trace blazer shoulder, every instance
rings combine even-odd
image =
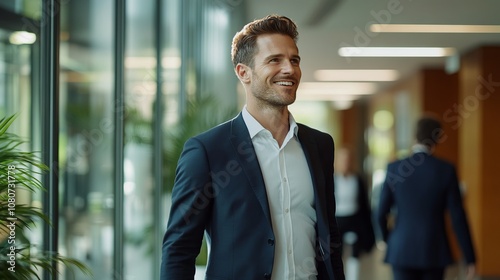
[[[327,133],[311,127],[301,123],[297,123],[297,124],[299,128],[299,136],[302,132],[303,133],[313,137],[314,138],[325,140],[329,140],[332,142],[334,141],[332,136],[331,135]]]
[[[387,169],[391,169],[396,168],[402,163],[406,160],[406,158],[404,159],[397,159],[392,161],[387,164]]]
[[[419,166],[423,163],[427,163],[426,166],[432,166],[446,169],[447,170],[456,170],[455,165],[451,162],[445,159],[437,157],[431,154],[425,154],[425,158],[422,160],[419,155],[424,153],[417,153],[408,156],[404,158],[395,160],[388,164],[388,169],[397,168],[401,165],[412,165]]]
[[[229,135],[231,131],[231,127],[233,122],[238,118],[236,116],[235,118],[228,120],[213,127],[192,137],[191,137],[203,142],[219,141],[221,137],[229,138]]]
[[[449,172],[450,171],[456,172],[456,168],[454,164],[450,161],[446,159],[438,157],[432,154],[430,154],[426,156],[426,160],[431,164],[428,164],[429,167],[439,168],[441,170]],[[413,160],[416,161],[418,160]]]
[[[431,156],[432,157],[438,162],[444,166],[447,166],[449,168],[455,169],[455,165],[450,161],[442,158]]]

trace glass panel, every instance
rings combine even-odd
[[[95,277],[99,279],[116,279],[113,270],[113,218],[114,200],[113,171],[114,167],[113,156],[113,126],[115,109],[117,105],[113,100],[114,84],[113,70],[114,66],[114,24],[113,20],[114,8],[112,0],[90,0],[86,1],[68,1],[61,6],[60,85],[60,191],[61,196],[59,246],[61,253],[85,262],[93,271]],[[66,272],[63,279],[78,279],[87,280],[87,276]]]
[[[41,18],[42,9],[40,9],[42,5],[42,0],[4,0],[0,2],[0,8],[4,9],[17,14],[23,15],[30,18],[37,19]],[[61,1],[61,5],[68,0],[64,1]]]
[[[154,1],[132,0],[126,2],[126,17],[127,23],[125,61],[125,102],[126,106],[125,117],[124,178],[124,255],[124,274],[126,279],[153,279],[153,246],[159,246],[155,243],[153,223],[153,204],[154,194],[152,130],[153,110],[156,91],[156,68],[155,33],[154,24],[155,16]]]
[[[37,66],[31,63],[36,60],[36,52],[38,45],[33,43],[35,43],[36,35],[9,30],[3,28],[2,24],[9,22],[2,22],[0,25],[0,118],[8,117],[16,113],[17,117],[8,130],[8,132],[19,136],[28,142],[16,148],[22,151],[34,151],[39,158],[41,158],[40,135],[35,128],[41,124],[35,120],[40,120],[38,105],[38,99],[35,95],[39,88],[32,88],[33,82],[33,78],[38,72],[35,71]],[[31,192],[17,184],[15,195],[16,203],[40,207],[40,194]],[[41,248],[43,240],[42,236],[43,226],[41,222],[35,220],[36,226],[32,227],[24,232],[32,245],[33,251],[37,248]],[[32,175],[41,179],[39,175],[33,174]],[[0,10],[0,19],[3,16]],[[21,245],[16,245],[18,249]]]
[[[168,141],[168,133],[172,131],[172,127],[179,121],[180,96],[181,92],[180,86],[181,76],[181,66],[183,62],[181,56],[181,14],[181,0],[171,0],[165,1],[162,7],[162,20],[160,30],[163,36],[162,55],[162,79],[163,109],[163,119],[162,124],[163,128],[160,133],[163,133],[162,158],[162,195],[160,199],[160,215],[155,222],[159,236],[163,237],[166,228],[170,207],[171,195],[170,191],[173,183],[174,177],[173,171],[175,167],[174,162],[170,158],[172,143]],[[161,241],[155,246],[161,246]]]
[[[164,37],[164,47],[162,51],[162,71],[163,87],[162,91],[164,95],[165,117],[163,123],[165,127],[165,130],[177,122],[179,117],[179,107],[181,68],[182,61],[181,56],[181,12],[180,8],[181,4],[181,0],[172,0],[170,1],[166,1],[163,6],[161,31]]]
[[[170,194],[174,179],[176,164],[186,139],[234,116],[232,110],[237,103],[236,86],[238,82],[234,74],[229,52],[233,32],[231,28],[231,20],[234,10],[220,1],[168,1],[165,6],[163,28],[170,32],[162,32],[166,35],[163,53],[163,91],[165,95],[166,108],[164,126],[164,183],[166,191],[165,203],[167,216],[171,201]],[[207,259],[207,247],[205,241],[196,262],[196,279],[204,278],[204,272]],[[208,102],[206,97],[213,97],[215,102]],[[166,218],[163,219],[162,228],[166,228]],[[184,116],[189,112],[189,117]]]
[[[0,1],[0,8],[2,8],[9,11],[20,14],[22,11],[22,1],[11,0],[9,1]]]
[[[14,114],[18,114],[16,121],[12,125],[9,131],[17,134],[25,138],[30,136],[30,126],[31,82],[31,63],[30,65],[31,48],[31,44],[12,43],[12,39],[18,32],[2,29],[0,25],[0,118]]]

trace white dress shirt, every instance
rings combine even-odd
[[[283,144],[279,147],[278,142],[272,137],[271,132],[266,130],[244,107],[242,111],[243,118],[248,129],[254,146],[265,184],[275,238],[275,252],[272,275],[272,280],[307,280],[316,279],[317,272],[315,258],[316,231],[315,233],[316,215],[314,204],[314,192],[308,164],[297,136],[298,126],[290,113],[289,120],[290,127]]]
[[[340,175],[335,175],[335,187],[336,209],[336,217],[346,217],[354,215],[358,210],[358,185],[357,187],[358,181],[355,175],[350,175],[346,176]]]

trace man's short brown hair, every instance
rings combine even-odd
[[[436,145],[439,141],[441,137],[442,133],[442,127],[440,121],[436,117],[432,116],[423,116],[418,120],[416,128],[416,139],[418,143],[423,144],[428,146],[432,146]]]
[[[276,15],[269,15],[263,18],[255,20],[245,25],[241,31],[237,32],[233,38],[231,52],[231,59],[235,68],[238,63],[242,63],[251,67],[253,67],[253,57],[257,51],[256,44],[257,36],[265,34],[280,34],[290,36],[296,43],[298,38],[298,33],[296,24],[290,19],[288,17]]]

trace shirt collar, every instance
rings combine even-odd
[[[422,144],[416,143],[418,144],[413,145],[412,150],[413,153],[422,153],[430,154],[431,152],[431,151],[428,146]]]
[[[246,104],[242,110],[242,116],[249,132],[251,138],[253,139],[255,135],[256,135],[263,130],[267,130],[248,112]],[[292,130],[294,135],[297,136],[298,130],[298,126],[291,113],[289,113],[289,125],[290,123],[289,131]]]

